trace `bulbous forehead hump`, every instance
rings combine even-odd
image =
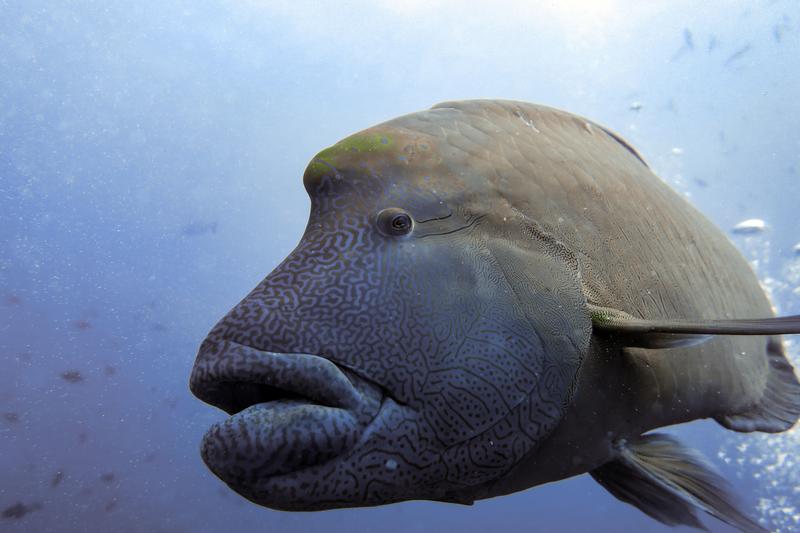
[[[428,110],[402,116],[350,136],[317,154],[306,169],[303,181],[309,194],[314,194],[327,177],[342,183],[368,176],[380,180],[373,185],[416,185],[426,188],[436,185],[438,191],[467,191],[524,202],[539,185],[544,186],[554,181],[569,181],[575,172],[606,173],[618,172],[621,167],[637,167],[643,163],[639,155],[618,136],[584,118],[554,109],[521,102],[476,100],[472,101],[442,103]],[[425,177],[441,180],[436,184]]]
[[[436,138],[425,133],[395,126],[390,122],[381,124],[347,137],[314,156],[305,171],[303,179],[305,188],[310,195],[314,194],[326,177],[333,177],[342,180],[368,176],[379,179],[402,180],[412,180],[433,174],[442,161],[441,155],[437,153],[438,143]]]
[[[359,162],[364,163],[369,159],[377,157],[384,158],[396,151],[396,144],[393,136],[385,132],[369,132],[365,131],[352,135],[325,149],[316,154],[307,167],[303,178],[305,187],[309,194],[316,190],[321,179],[327,174],[341,172],[347,167],[351,167],[355,163],[357,167]]]

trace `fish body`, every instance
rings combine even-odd
[[[478,146],[469,142],[470,131],[485,120],[496,126],[497,149],[489,149],[463,164],[479,175],[501,174],[505,180],[495,189],[503,199],[516,206],[577,256],[586,302],[650,319],[773,316],[771,307],[749,265],[722,232],[650,170],[627,144],[589,120],[549,108],[517,104],[476,102],[464,104],[440,104],[442,111],[464,117],[462,124],[454,117],[454,143],[477,154]],[[768,343],[778,343],[777,338],[720,336],[705,344],[684,349],[672,348],[668,356],[647,349],[625,348],[626,357],[619,357],[620,348],[595,338],[583,364],[571,409],[546,447],[555,454],[536,453],[534,479],[549,482],[554,474],[568,476],[590,470],[613,455],[613,442],[656,428],[702,418],[719,418],[745,411],[763,396],[769,373]],[[539,133],[519,140],[527,121],[535,123]],[[571,448],[573,461],[555,460]],[[510,483],[510,476],[492,490]],[[597,453],[587,453],[593,445]]]
[[[724,63],[726,67],[736,62],[752,50],[753,46],[748,42],[747,44],[739,48],[731,54],[727,58]]]
[[[651,172],[639,154],[619,136],[584,118],[551,108],[513,101],[479,100],[446,103],[366,129],[317,154],[306,170],[303,183],[312,201],[309,224],[299,246],[213,329],[200,348],[190,382],[194,394],[234,415],[209,429],[201,448],[208,467],[238,492],[259,504],[291,511],[384,504],[415,498],[467,503],[588,472],[617,496],[662,521],[697,526],[695,506],[746,530],[758,528],[729,506],[714,477],[676,442],[648,430],[707,417],[737,431],[783,431],[795,422],[800,411],[800,387],[774,333],[798,329],[797,321],[770,323],[771,307],[750,267],[722,232]],[[659,508],[625,498],[637,490],[673,503]]]
[[[217,222],[208,222],[196,221],[182,227],[181,234],[186,237],[194,237],[209,234],[214,234],[217,232],[218,224]]]

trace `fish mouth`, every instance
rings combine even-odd
[[[190,378],[190,389],[198,398],[227,412],[231,417],[212,425],[203,438],[201,449],[202,458],[209,468],[232,488],[246,497],[248,488],[269,478],[286,474],[330,461],[350,451],[379,412],[384,395],[382,388],[322,356],[304,353],[282,353],[260,350],[228,340],[216,341],[206,340],[201,347]]]

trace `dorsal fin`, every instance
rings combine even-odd
[[[635,148],[634,148],[626,141],[622,137],[610,130],[604,127],[598,125],[598,127],[617,142],[641,162],[645,167],[650,168],[649,166]]]
[[[592,319],[593,331],[621,337],[626,346],[646,348],[668,348],[689,346],[701,343],[716,335],[765,335],[800,334],[800,315],[754,319],[700,320],[648,320],[636,318],[629,314],[615,309],[597,306],[589,304]]]

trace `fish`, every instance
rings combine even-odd
[[[684,42],[684,46],[689,50],[693,50],[694,48],[694,44],[692,34],[690,29],[686,28],[684,28],[683,32]]]
[[[258,505],[290,512],[382,505],[409,500],[432,500],[466,505],[587,473],[617,498],[666,524],[702,527],[698,513],[704,512],[746,532],[762,530],[739,506],[724,479],[693,450],[658,428],[709,417],[733,432],[782,432],[800,417],[800,384],[783,351],[780,334],[800,333],[800,316],[776,317],[750,266],[724,233],[653,173],[641,155],[618,134],[588,119],[549,107],[508,100],[450,101],[367,128],[319,152],[305,168],[302,181],[311,201],[308,225],[297,247],[209,331],[199,346],[188,384],[193,395],[230,415],[211,425],[200,442],[200,456],[210,470],[234,491]]]
[[[782,40],[782,38],[783,30],[781,26],[777,24],[774,24],[772,30],[773,38],[775,42],[780,44]]]
[[[64,474],[63,470],[60,470],[56,471],[51,480],[51,487],[55,488],[56,487],[62,482],[64,478]]]
[[[783,36],[785,33],[791,30],[791,26],[790,19],[786,14],[783,14],[780,21],[773,25],[772,29],[773,39],[777,44],[781,44]]]
[[[209,234],[214,234],[217,232],[218,224],[217,222],[193,222],[186,225],[181,228],[181,235],[185,237],[194,237]]]
[[[724,66],[728,66],[732,64],[740,59],[749,52],[750,52],[753,46],[749,43],[739,48],[730,55],[728,57],[724,62]]]
[[[92,323],[87,319],[81,319],[73,321],[73,326],[77,329],[81,331],[86,331],[92,328]]]
[[[63,372],[59,375],[63,380],[73,384],[78,383],[84,381],[84,378],[80,371],[76,370],[70,370]]]
[[[738,234],[755,234],[765,232],[767,225],[764,220],[756,218],[744,220],[738,223],[733,227],[732,232]]]
[[[101,481],[108,484],[112,483],[115,479],[116,477],[114,473],[112,472],[108,472],[101,475],[100,478]]]
[[[22,502],[18,502],[4,509],[0,516],[5,519],[20,519],[30,513],[42,509],[42,504],[37,502],[27,505]]]
[[[694,42],[691,30],[687,28],[684,28],[683,33],[683,44],[675,53],[672,57],[670,61],[674,61],[684,54],[686,51],[690,52],[694,50]]]
[[[6,412],[4,413],[3,414],[3,419],[10,423],[18,423],[20,420],[20,416],[18,413],[14,412]]]

